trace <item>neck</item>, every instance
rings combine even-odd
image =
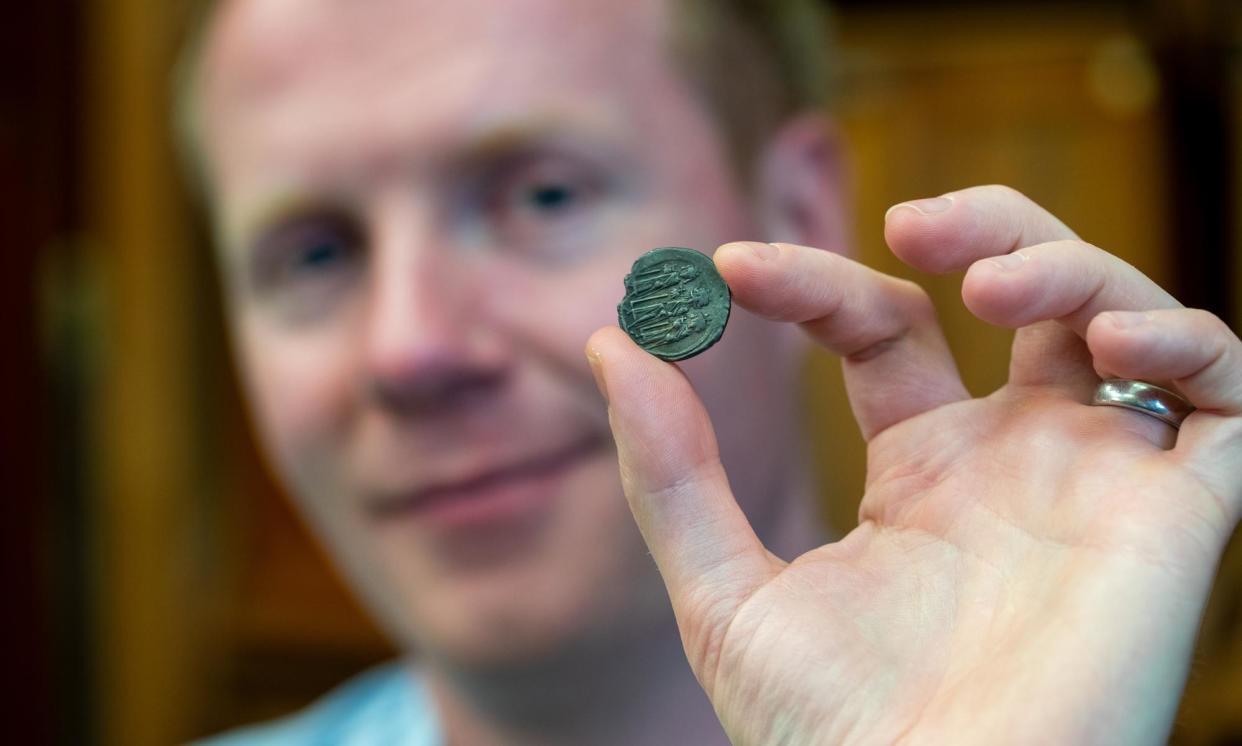
[[[710,703],[686,663],[678,632],[670,616],[666,623],[644,635],[587,655],[578,650],[573,660],[541,661],[536,665],[499,672],[472,672],[429,664],[428,679],[447,745],[456,746],[467,744],[541,745],[690,743],[707,745],[728,743]]]

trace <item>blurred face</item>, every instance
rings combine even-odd
[[[589,333],[614,321],[624,275],[638,254],[661,245],[684,245],[710,253],[721,242],[758,235],[716,129],[669,57],[667,24],[659,3],[568,0],[370,0],[358,2],[259,0],[226,6],[206,52],[202,105],[205,152],[213,188],[229,302],[247,385],[269,455],[296,500],[380,621],[403,643],[458,662],[481,666],[530,659],[668,623],[664,592],[623,500],[606,415],[582,352]],[[722,344],[685,366],[717,422],[723,456],[752,519],[763,526],[765,493],[777,488],[789,371],[766,324],[736,310]]]

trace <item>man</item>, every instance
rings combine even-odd
[[[219,8],[199,56],[189,120],[215,217],[235,339],[258,425],[274,466],[367,605],[411,660],[364,677],[292,720],[235,737],[237,742],[581,744],[876,741],[941,736],[976,724],[980,741],[1012,730],[1024,685],[1043,698],[1054,735],[1080,736],[1091,715],[1135,702],[1107,675],[1072,682],[1111,693],[1109,703],[1075,699],[1064,679],[1036,675],[1041,654],[1065,663],[1089,641],[1073,636],[1072,614],[1144,609],[1179,592],[1166,638],[1142,628],[1172,688],[1138,675],[1153,733],[1171,717],[1219,534],[1236,524],[1236,482],[1221,481],[1231,502],[1189,500],[1201,522],[1156,515],[1173,534],[1180,585],[1099,551],[1104,575],[1087,573],[1095,512],[1050,513],[1061,487],[1093,506],[1073,445],[1111,438],[1130,454],[1172,441],[1166,426],[1143,415],[1084,406],[1098,380],[1079,336],[1099,310],[1169,308],[1176,303],[1107,255],[1069,242],[1005,277],[972,268],[966,298],[983,318],[1025,329],[1015,359],[1018,393],[967,402],[925,297],[917,288],[801,245],[840,248],[847,242],[831,127],[809,108],[815,101],[781,71],[780,43],[806,24],[748,25],[765,4],[586,0],[300,2],[237,0]],[[587,337],[614,320],[623,275],[643,250],[669,244],[710,251],[742,236],[791,244],[729,244],[715,258],[741,305],[720,345],[674,372],[611,331]],[[796,330],[762,318],[797,321],[845,358],[853,406],[874,453],[862,528],[820,549],[795,423]],[[912,264],[943,271],[1072,233],[1012,191],[989,187],[903,207],[889,215],[890,244]],[[1155,325],[1195,325],[1196,348],[1156,341],[1103,332],[1091,349],[1119,374],[1172,381],[1235,341],[1219,324],[1180,318]],[[1236,431],[1236,361],[1182,390]],[[1098,670],[1113,673],[1136,655],[1133,619],[1102,625]],[[1165,556],[1138,530],[1103,537],[1162,568]],[[1155,482],[1142,505],[1177,502],[1184,481]],[[1204,459],[1237,449],[1236,436],[1203,443]],[[1021,482],[1024,456],[1057,480]],[[1092,583],[1117,593],[1099,593],[1107,605],[1075,606]],[[998,494],[1020,507],[987,513]],[[592,382],[593,373],[610,402],[611,424]],[[991,708],[978,724],[967,719],[975,703]],[[641,529],[636,533],[622,494],[622,482]],[[1027,630],[1045,647],[1022,648]]]

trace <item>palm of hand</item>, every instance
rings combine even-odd
[[[714,641],[700,641],[705,660],[716,660],[704,682],[737,741],[781,744],[792,733],[814,734],[815,743],[920,741],[962,743],[969,726],[984,727],[975,742],[998,742],[1013,729],[1050,743],[1160,742],[1177,699],[1150,700],[1148,693],[1183,666],[1218,548],[1221,505],[1195,481],[1135,455],[1149,446],[1139,435],[1119,445],[1115,425],[1053,397],[1001,391],[985,400],[957,403],[895,426],[871,443],[871,471],[859,526],[841,541],[812,550],[791,562],[738,606],[734,617]],[[987,724],[988,711],[1007,713],[1004,720]],[[785,711],[782,720],[756,714]]]
[[[1159,743],[1166,739],[1186,675],[1198,622],[1219,557],[1242,512],[1242,404],[1242,343],[1217,318],[1181,306],[1128,264],[1076,240],[1060,222],[1009,189],[987,187],[961,191],[933,216],[915,208],[889,213],[889,245],[912,265],[939,271],[968,267],[962,298],[983,320],[1017,329],[1009,383],[988,397],[973,400],[963,388],[925,292],[826,252],[786,245],[728,244],[714,258],[740,304],[765,317],[799,323],[815,340],[842,356],[853,412],[868,443],[868,477],[857,529],[786,564],[765,550],[730,494],[706,414],[685,377],[642,353],[615,329],[598,332],[587,346],[609,404],[627,498],[669,590],[690,664],[735,743]],[[1086,404],[1103,374],[1173,383],[1198,407],[1179,432],[1143,414]]]

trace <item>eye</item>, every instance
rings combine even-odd
[[[593,169],[576,159],[558,154],[538,154],[507,163],[490,177],[490,206],[495,218],[501,221],[561,218],[588,207],[600,191],[600,179]]]
[[[536,185],[530,188],[526,196],[526,201],[531,208],[543,211],[553,212],[570,207],[578,195],[575,186],[567,183],[558,183],[551,182]]]
[[[317,271],[329,268],[335,263],[343,261],[347,258],[348,249],[336,234],[326,234],[314,237],[306,246],[297,249],[293,259],[295,270],[304,271]]]
[[[581,254],[581,249],[590,245],[591,237],[605,206],[608,194],[606,179],[598,167],[572,156],[542,153],[507,163],[487,177],[484,203],[486,235],[495,247],[511,254],[558,261]]]
[[[497,202],[498,217],[507,220],[547,220],[567,217],[579,209],[587,206],[594,193],[594,185],[588,175],[570,170],[562,166],[546,167],[515,175],[502,187]]]
[[[352,274],[363,258],[363,236],[356,223],[345,216],[325,213],[297,215],[283,220],[261,236],[252,253],[251,285],[258,294],[283,298],[315,296],[316,301],[323,300],[323,290],[337,287]]]

